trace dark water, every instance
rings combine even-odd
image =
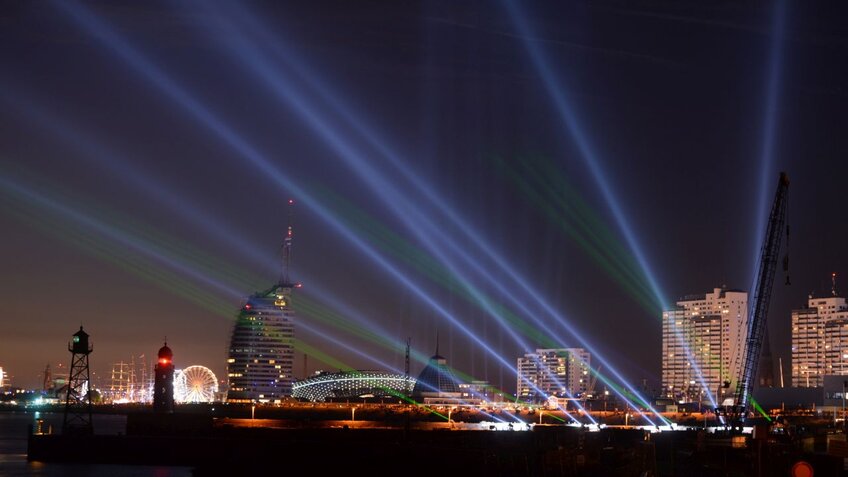
[[[0,412],[0,477],[33,476],[56,477],[63,476],[78,477],[192,477],[192,468],[186,467],[102,465],[39,463],[26,461],[28,425],[35,424],[37,418],[43,419],[44,428],[51,425],[56,433],[61,428],[62,415],[57,413],[20,412]],[[93,424],[96,434],[119,434],[125,431],[126,415],[93,415]]]

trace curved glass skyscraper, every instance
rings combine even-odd
[[[294,347],[294,314],[291,303],[293,285],[285,284],[278,284],[265,291],[250,296],[239,312],[232,334],[228,359],[228,375],[229,385],[227,400],[233,402],[275,402],[292,395]]]

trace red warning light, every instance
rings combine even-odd
[[[288,203],[291,205],[294,203],[293,199],[289,199]]]
[[[302,283],[297,283],[295,286],[296,288],[300,288],[302,287]]]
[[[800,462],[795,463],[791,469],[792,477],[813,477],[814,473],[813,467],[807,462],[803,461],[798,461]]]
[[[169,360],[166,358],[160,358],[159,361],[160,364],[164,365],[169,363]]]
[[[247,310],[249,310],[253,307],[249,304],[247,304],[243,307]]]

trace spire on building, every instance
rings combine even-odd
[[[413,399],[420,402],[424,402],[424,398],[456,398],[460,397],[459,390],[459,382],[451,369],[447,364],[447,360],[438,354],[438,336],[437,341],[436,354],[432,356],[427,364],[418,377],[411,393]]]
[[[293,199],[288,199],[288,222],[286,234],[284,238],[283,249],[283,254],[282,275],[280,285],[289,286],[291,285],[290,276],[290,269],[292,249],[293,230],[292,223],[292,212],[294,201]]]

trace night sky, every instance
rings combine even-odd
[[[94,341],[93,368],[104,386],[113,362],[149,359],[167,338],[178,368],[200,363],[224,379],[229,333],[243,298],[280,280],[283,238],[290,217],[294,228],[290,276],[298,282],[295,377],[321,369],[393,369],[403,373],[405,342],[411,338],[413,376],[436,349],[460,372],[514,392],[514,359],[533,348],[581,345],[552,315],[558,314],[632,383],[660,383],[661,309],[681,297],[723,286],[751,291],[765,217],[781,170],[790,177],[788,212],[791,287],[778,270],[768,320],[772,351],[789,373],[790,310],[805,305],[808,293],[830,294],[830,274],[836,271],[838,292],[848,292],[848,225],[843,188],[848,166],[848,28],[841,2],[717,1],[458,2],[276,1],[31,2],[0,2],[0,364],[18,386],[40,386],[44,367],[68,366],[67,342],[82,323]]]

